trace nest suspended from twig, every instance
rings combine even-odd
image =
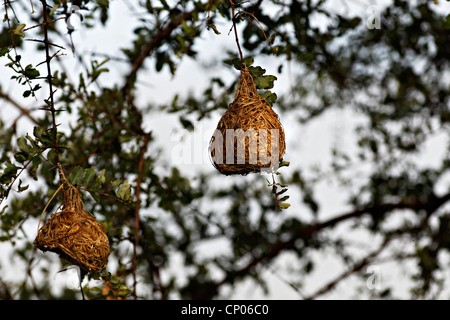
[[[38,227],[38,233],[34,243],[35,246],[44,252],[48,251],[55,252],[61,257],[80,267],[85,273],[93,273],[105,268],[108,261],[109,253],[109,241],[103,225],[97,221],[93,215],[86,211],[82,198],[77,188],[70,183],[65,177],[62,171],[60,164],[58,164],[60,172],[61,184],[44,209],[41,216]],[[43,215],[48,205],[59,191],[62,196],[62,203],[41,228],[39,228]]]
[[[252,172],[271,172],[277,169],[280,161],[285,153],[285,136],[283,128],[278,116],[267,102],[258,93],[253,80],[245,64],[241,66],[241,77],[235,95],[234,100],[223,115],[218,124],[210,143],[209,149],[213,164],[220,173],[225,175],[240,174],[245,175]]]

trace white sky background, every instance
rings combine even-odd
[[[146,70],[139,73],[138,84],[137,104],[141,106],[170,103],[175,93],[181,93],[182,97],[190,91],[200,93],[208,84],[210,75],[220,73],[225,80],[235,78],[238,71],[220,63],[226,50],[237,51],[233,32],[228,35],[231,23],[219,19],[216,24],[222,35],[215,35],[212,31],[204,33],[195,47],[199,53],[195,60],[185,57],[178,67],[175,77],[170,75],[166,66],[160,74],[156,72],[152,61],[146,61]],[[280,116],[286,132],[287,148],[285,159],[292,163],[287,170],[310,168],[318,165],[324,168],[329,164],[331,146],[338,146],[348,150],[355,150],[355,138],[352,130],[364,119],[347,109],[329,112],[304,126],[300,126],[291,112],[288,117]],[[211,165],[207,151],[209,140],[221,116],[218,111],[210,118],[195,124],[196,129],[189,136],[179,129],[178,114],[157,113],[153,112],[145,116],[145,129],[151,129],[156,137],[155,141],[163,152],[163,157],[170,160],[179,167],[182,173],[194,177],[198,169],[211,174],[217,170]],[[121,57],[120,49],[131,46],[133,31],[138,22],[130,9],[142,10],[132,1],[111,0],[108,24],[103,28],[87,29],[75,16],[71,22],[78,30],[72,34],[77,53],[83,55],[89,61],[91,52]],[[283,280],[291,278],[286,272],[294,260],[289,254],[283,254],[271,267],[263,269],[263,274],[267,277],[270,294],[266,297],[250,280],[242,283],[230,298],[235,299],[300,299],[300,295]],[[349,210],[343,202],[346,198],[339,186],[325,179],[316,191],[320,205],[319,219],[323,220]],[[328,252],[320,252],[316,255],[322,264],[316,265],[317,271],[306,278],[303,293],[309,295],[342,272],[342,265]],[[296,65],[284,65],[283,74],[277,72],[279,61],[272,63],[270,57],[255,57],[255,65],[259,65],[278,78],[272,91],[278,95],[289,94],[289,89],[295,81]],[[408,296],[408,278],[413,270],[389,263],[381,265],[381,286],[395,283],[394,296]],[[368,298],[370,294],[363,281],[351,278],[345,281],[329,294],[319,298],[334,299]],[[326,2],[332,10],[344,15],[349,11],[365,19],[369,5],[377,5],[381,7],[391,1],[336,0]],[[361,247],[354,252],[359,256],[376,249],[380,239],[370,237],[365,232],[352,232],[348,237]],[[431,137],[424,153],[423,162],[427,166],[433,162],[438,163],[440,146],[444,145],[446,135]],[[105,66],[110,68],[110,73],[100,76],[100,83],[106,86],[128,72],[128,64],[112,61]],[[174,148],[181,148],[179,136],[184,137],[184,151],[189,150],[189,141],[193,142],[192,156],[198,163],[179,163]],[[74,79],[83,68],[70,51],[66,49],[66,55],[61,58],[68,73],[73,72]],[[289,190],[291,208],[283,212],[286,216],[301,214],[306,211],[296,193]],[[21,97],[23,89],[8,81],[9,77],[2,68],[0,82],[5,92],[17,92],[17,97]],[[1,119],[13,119],[18,115],[9,108],[0,107]],[[8,249],[6,243],[0,243],[0,261],[3,272]],[[207,243],[198,249],[207,254],[217,247],[218,243]],[[22,60],[31,63],[44,60],[44,55],[38,60],[31,54],[23,54]],[[345,223],[332,230],[337,234],[348,233],[349,224]],[[237,181],[246,177],[225,177],[218,175],[216,182]],[[370,166],[362,165],[356,169],[364,176],[370,170]],[[207,70],[198,64],[211,62],[215,59],[217,63],[210,63]],[[361,295],[354,296],[355,287],[362,287]],[[177,258],[175,256],[172,273],[177,273]],[[18,273],[17,269],[8,271],[14,279]],[[32,99],[26,99],[23,105],[33,105]],[[48,89],[41,84],[45,88],[40,92],[46,97]],[[24,129],[31,134],[32,124]],[[59,281],[66,281],[58,274]],[[36,44],[27,44],[28,49]],[[102,57],[98,55],[97,60],[102,61]],[[57,122],[65,121],[60,117]],[[227,288],[222,292],[227,295]]]

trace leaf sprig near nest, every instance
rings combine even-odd
[[[285,202],[290,198],[290,196],[285,194],[288,190],[287,185],[275,181],[275,177],[272,173],[272,182],[268,181],[267,179],[268,185],[268,186],[272,188],[272,192],[274,195],[276,205],[279,211],[289,208],[291,206],[290,203]],[[286,167],[290,165],[290,162],[286,161],[281,161],[279,167]],[[277,170],[276,175],[280,174]],[[278,189],[281,188],[281,190]]]
[[[260,66],[254,66],[254,58],[255,57],[251,56],[244,59],[244,63],[247,67],[248,71],[252,77],[255,86],[262,98],[264,98],[266,103],[267,103],[271,106],[275,103],[277,99],[277,94],[269,90],[274,87],[274,83],[277,79],[277,77],[273,75],[269,75],[265,74],[266,70]],[[242,62],[239,58],[233,58],[231,59],[227,59],[223,61],[226,64],[233,66],[237,70],[241,70]]]
[[[100,196],[105,196],[113,199],[123,204],[134,208],[137,203],[135,199],[132,195],[132,185],[126,180],[117,179],[113,181],[105,174],[107,170],[103,169],[98,173],[95,167],[83,168],[77,165],[68,177],[69,181],[80,189],[89,192],[92,197],[98,202],[100,202]],[[104,190],[105,188],[109,188],[111,190],[106,194]]]

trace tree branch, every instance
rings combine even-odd
[[[194,10],[185,12],[175,19],[170,21],[167,25],[163,28],[148,42],[139,55],[133,62],[129,74],[125,77],[126,81],[122,90],[125,94],[125,96],[128,96],[130,92],[132,84],[136,80],[137,73],[142,66],[146,58],[150,55],[154,48],[161,44],[163,40],[170,36],[170,35],[177,27],[181,25],[183,21],[192,17],[199,10],[195,9]],[[210,8],[218,0],[210,0],[208,3]]]
[[[139,244],[139,240],[140,218],[139,214],[140,210],[140,198],[141,186],[143,170],[144,157],[151,137],[151,133],[146,133],[143,138],[143,141],[140,153],[137,176],[136,189],[136,197],[135,218],[135,231],[134,242],[132,263],[133,283],[133,295],[136,300],[137,298],[136,288],[137,286],[137,281],[136,277],[137,271],[137,248]]]
[[[59,163],[59,150],[57,134],[56,129],[57,131],[56,118],[56,113],[54,99],[54,94],[52,80],[51,61],[52,57],[50,55],[50,50],[49,48],[51,44],[48,37],[48,25],[54,22],[49,20],[47,12],[47,0],[41,0],[43,8],[43,20],[42,25],[43,29],[45,50],[46,60],[45,60],[47,68],[47,80],[49,87],[49,106],[52,118],[52,125],[55,132],[55,152],[56,162]]]
[[[185,20],[191,17],[196,10],[192,10],[184,13],[176,19],[172,21],[163,29],[158,33],[149,41],[140,54],[137,58],[133,61],[131,69],[129,73],[125,78],[126,82],[122,90],[126,93],[126,96],[128,96],[131,88],[132,83],[134,83],[137,73],[142,66],[145,60],[150,54],[155,47],[157,46],[166,38]]]
[[[432,196],[426,201],[415,199],[406,199],[397,203],[383,204],[365,208],[358,209],[347,213],[342,214],[328,220],[299,229],[291,238],[285,241],[280,241],[274,244],[265,252],[258,256],[253,258],[248,264],[240,269],[228,271],[224,279],[219,282],[210,283],[201,290],[193,295],[194,299],[203,299],[212,295],[216,292],[221,285],[234,283],[236,278],[240,278],[246,275],[259,265],[273,259],[286,250],[296,250],[295,243],[300,239],[307,240],[323,229],[334,227],[341,222],[366,215],[371,215],[375,216],[381,214],[400,209],[410,209],[417,212],[423,210],[430,214],[437,210],[437,209],[450,200],[450,193],[440,197]],[[359,265],[355,265],[355,268]]]

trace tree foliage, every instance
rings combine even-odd
[[[22,275],[12,280],[0,275],[0,297],[7,299],[79,298],[77,291],[54,288],[54,275],[61,264],[56,255],[39,253],[32,244],[41,212],[59,185],[56,163],[61,162],[69,180],[81,190],[85,204],[107,230],[111,248],[110,262],[105,271],[92,275],[84,288],[87,298],[204,299],[224,297],[249,278],[268,293],[269,287],[262,271],[271,271],[302,299],[321,298],[353,276],[362,287],[366,282],[365,268],[373,264],[412,265],[409,282],[409,298],[442,297],[450,251],[450,184],[448,178],[450,167],[450,13],[448,1],[394,0],[386,6],[376,5],[380,26],[369,29],[369,17],[337,10],[333,0],[245,1],[239,4],[224,0],[182,1],[128,1],[136,16],[136,26],[125,47],[117,47],[115,53],[105,52],[103,56],[80,54],[72,38],[74,17],[80,18],[80,28],[108,28],[113,2],[101,0],[2,1],[3,20],[0,39],[2,117],[0,123],[0,239],[14,263],[24,266]],[[231,101],[241,60],[236,49],[222,52],[216,68],[236,75],[230,82],[217,71],[201,93],[188,93],[177,87],[163,106],[146,100],[139,86],[141,74],[168,72],[175,78],[181,62],[199,57],[198,44],[204,36],[231,37],[234,22],[243,52],[260,92],[273,107],[281,110],[281,119],[294,119],[297,127],[320,121],[333,112],[351,112],[364,120],[353,131],[355,145],[349,149],[338,145],[329,149],[330,164],[319,168],[301,167],[297,150],[288,150],[278,183],[259,175],[232,178],[201,172],[193,178],[157,151],[158,135],[145,124],[145,117],[161,112],[178,115],[177,127],[192,130],[199,121],[218,119]],[[317,289],[306,286],[308,277],[320,268],[321,257],[330,255],[339,261],[340,271]],[[324,180],[336,184],[345,196],[345,212],[324,212],[329,196],[321,191]],[[279,76],[293,70],[295,80],[287,95],[276,91],[277,75],[267,74],[264,60],[277,68]],[[363,295],[371,297],[399,297],[395,283],[382,283],[380,291],[366,290]],[[112,70],[125,64],[127,70],[111,84],[100,81]],[[422,161],[432,139],[440,141],[432,161]],[[358,250],[358,241],[347,235],[360,232],[371,241]],[[77,60],[81,70],[74,73],[64,67],[66,60]],[[273,270],[284,258],[291,262],[289,268]],[[370,168],[361,174],[357,169],[361,164]],[[7,272],[9,267],[2,259],[0,267]],[[51,203],[45,217],[57,206]],[[286,126],[287,135],[295,129]],[[212,253],[204,248],[212,244]],[[2,118],[8,112],[15,116]]]

